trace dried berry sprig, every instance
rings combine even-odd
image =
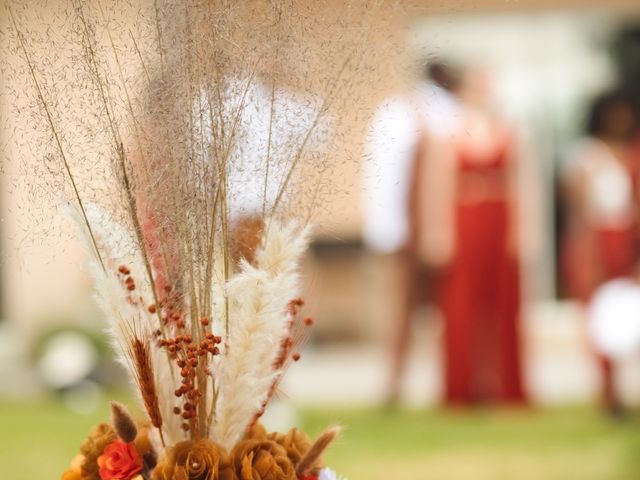
[[[209,365],[214,357],[220,354],[219,346],[222,342],[222,338],[207,332],[202,340],[196,342],[191,334],[178,335],[172,338],[158,340],[158,345],[166,351],[179,370],[181,378],[181,383],[174,393],[175,397],[181,399],[182,404],[173,407],[173,413],[183,419],[182,427],[185,432],[189,432],[193,438],[200,438],[205,432],[201,432],[201,415],[206,418],[207,414],[200,401],[205,395],[202,389],[203,382],[206,388],[207,378],[210,374]],[[202,326],[208,325],[208,319],[204,318],[199,320]]]
[[[285,336],[281,340],[279,350],[273,364],[274,378],[266,398],[263,401],[259,410],[255,413],[247,427],[247,431],[251,430],[256,423],[264,414],[268,405],[275,395],[286,371],[292,361],[295,362],[299,361],[301,357],[299,350],[305,344],[309,337],[309,327],[313,326],[313,321],[311,317],[306,317],[301,320],[298,314],[304,303],[303,298],[297,298],[289,302],[287,309],[288,317],[289,317]]]

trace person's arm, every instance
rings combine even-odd
[[[564,275],[570,294],[574,297],[584,302],[588,301],[598,281],[600,267],[597,261],[595,238],[589,219],[588,194],[587,189],[589,178],[589,173],[585,165],[587,159],[578,157],[570,164],[563,180],[563,198],[566,209],[566,219],[562,249]]]
[[[543,214],[541,177],[530,146],[526,144],[521,134],[514,129],[508,141],[508,150],[509,200],[511,219],[511,228],[509,242],[510,251],[520,262],[531,262],[538,257],[542,248],[542,233],[545,229]]]
[[[434,267],[440,267],[449,263],[453,258],[455,247],[455,231],[454,227],[455,217],[454,207],[456,176],[456,166],[455,147],[452,141],[425,136],[421,150],[425,154],[420,169],[419,207],[422,216],[418,238],[418,252],[423,261],[428,265]]]

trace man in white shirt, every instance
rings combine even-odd
[[[417,200],[420,188],[418,170],[424,161],[424,145],[431,139],[442,139],[455,133],[457,118],[457,101],[453,93],[457,82],[457,73],[443,63],[433,63],[427,69],[428,80],[420,84],[409,94],[391,96],[379,106],[370,127],[364,170],[363,235],[366,245],[377,254],[390,254],[394,256],[401,272],[397,282],[399,295],[398,304],[398,314],[395,320],[391,372],[388,390],[388,403],[395,403],[399,395],[400,384],[406,360],[411,322],[414,311],[427,298],[430,285],[428,272],[420,265],[415,249],[420,214]]]

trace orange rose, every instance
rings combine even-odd
[[[130,443],[125,443],[119,440],[115,440],[106,447],[102,455],[98,459],[99,473],[101,480],[129,480],[142,471],[143,462],[134,445]]]
[[[112,427],[106,423],[101,423],[95,427],[87,438],[80,447],[80,452],[84,457],[81,467],[83,480],[100,480],[99,469],[97,461],[98,457],[102,455],[107,445],[108,445],[118,438]]]

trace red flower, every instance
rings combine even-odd
[[[318,480],[318,477],[314,475],[306,475],[300,478],[302,479],[299,480]]]
[[[102,480],[130,480],[137,474],[141,472],[143,463],[140,456],[132,443],[125,443],[119,440],[115,440],[106,447],[103,453],[97,460],[99,468],[99,475]]]

